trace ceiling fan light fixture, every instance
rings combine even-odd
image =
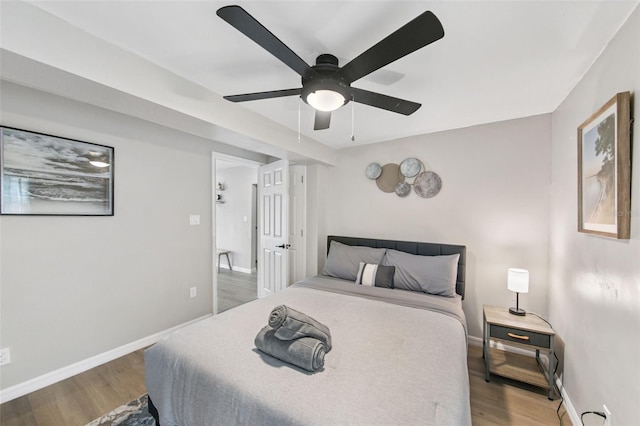
[[[331,90],[318,90],[309,93],[306,98],[306,102],[316,110],[328,112],[336,110],[345,104],[346,99],[341,93]]]

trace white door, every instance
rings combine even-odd
[[[258,297],[264,297],[285,289],[288,283],[288,177],[289,165],[287,160],[280,160],[259,168],[258,187],[259,208],[258,213],[259,220],[258,229],[259,234],[258,273]]]
[[[288,240],[290,245],[289,264],[289,285],[306,277],[306,166],[300,165],[290,165],[289,202],[290,206],[289,215],[289,236]]]

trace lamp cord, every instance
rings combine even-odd
[[[607,418],[605,413],[604,412],[592,411],[587,411],[582,413],[581,414],[580,419],[583,426],[584,426],[584,422],[583,417],[587,414],[592,414],[597,415],[605,419]]]
[[[561,426],[563,426],[563,416],[560,415],[560,410],[564,402],[564,397],[562,393],[563,384],[561,380],[561,386],[558,390],[560,395],[560,401],[556,410],[556,413],[559,420]],[[557,355],[554,350],[554,357],[556,361],[555,366],[553,373],[553,377],[555,378],[557,372],[559,367],[559,359]],[[552,328],[553,328],[550,322],[541,316],[533,312],[528,312],[528,314],[532,315],[537,317],[546,323]]]

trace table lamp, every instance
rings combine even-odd
[[[529,285],[529,274],[528,270],[515,268],[510,268],[508,271],[508,290],[516,292],[516,307],[509,308],[509,313],[516,315],[523,316],[527,313],[524,310],[519,308],[519,293],[527,293]]]

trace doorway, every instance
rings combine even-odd
[[[261,264],[260,257],[261,241],[258,234],[261,210],[258,185],[260,170],[264,171],[266,166],[259,162],[212,152],[213,206],[213,305],[214,315],[260,297],[260,287],[261,275],[259,269]],[[283,205],[288,212],[289,220],[285,219],[286,227],[290,232],[284,232],[289,260],[284,287],[306,277],[306,225],[306,166],[293,164],[286,167],[293,180],[287,185],[286,198],[292,200]],[[268,267],[264,271],[276,270]]]
[[[257,298],[257,272],[255,233],[257,217],[257,199],[255,191],[260,163],[240,158],[213,153],[213,172],[214,202],[213,206],[214,250],[214,313],[219,313],[248,302]]]

